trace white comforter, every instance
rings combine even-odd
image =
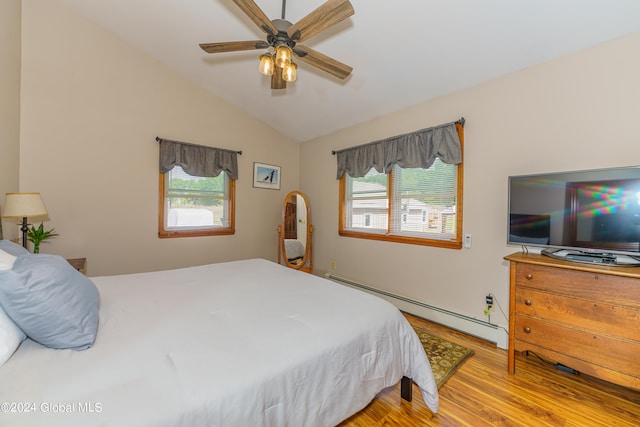
[[[298,258],[301,259],[304,257],[305,251],[305,247],[302,242],[296,239],[284,239],[285,247],[285,253],[288,260],[293,260]]]
[[[384,300],[312,275],[285,268],[269,261],[255,259],[158,272],[92,278],[101,293],[100,324],[95,346],[85,351],[51,350],[27,339],[0,371],[0,426],[228,426],[333,426],[366,406],[381,389],[396,384],[403,375],[410,377],[421,387],[423,399],[435,413],[438,408],[437,388],[428,361],[415,332],[397,309]]]

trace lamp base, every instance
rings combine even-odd
[[[28,228],[27,217],[23,217],[22,224],[22,225],[20,229],[22,232],[22,244],[25,249],[28,249],[28,241],[27,237],[28,233]]]

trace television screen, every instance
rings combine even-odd
[[[589,253],[623,254],[640,256],[640,166],[515,176],[509,177],[508,228],[508,243],[521,245],[574,250]]]

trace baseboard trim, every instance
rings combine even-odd
[[[399,309],[408,313],[477,337],[496,344],[497,348],[508,349],[508,335],[506,327],[494,324],[434,306],[418,301],[382,290],[339,276],[329,273],[325,273],[326,278],[340,284],[364,291],[382,298],[393,304]]]

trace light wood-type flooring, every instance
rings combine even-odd
[[[475,353],[462,366],[439,390],[440,408],[438,415],[431,413],[426,407],[415,384],[413,386],[413,402],[401,401],[399,384],[383,391],[365,409],[341,423],[340,427],[371,426],[567,426],[575,427],[594,426],[640,426],[640,392],[611,384],[583,375],[575,375],[559,371],[554,366],[531,355],[516,354],[516,374],[511,376],[507,372],[507,352],[490,343],[410,315],[406,315],[412,325],[420,327],[433,334],[473,349]]]

